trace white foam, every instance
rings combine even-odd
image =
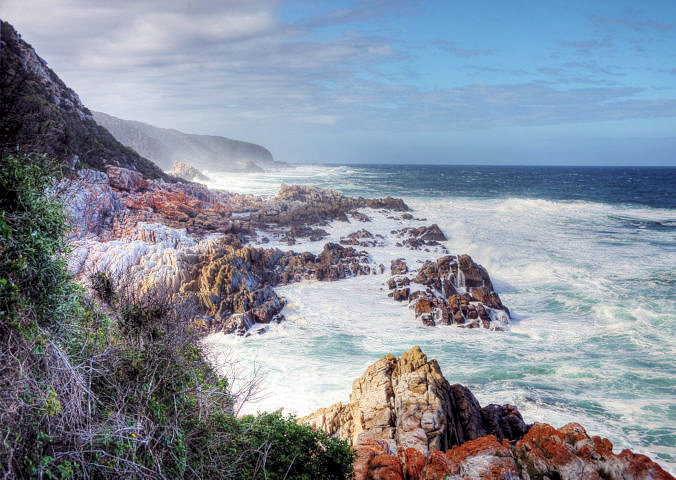
[[[247,411],[285,409],[300,416],[337,401],[347,401],[353,380],[371,363],[385,353],[399,354],[418,344],[430,357],[436,357],[449,381],[467,384],[483,403],[512,403],[518,406],[527,421],[546,421],[558,427],[573,420],[583,424],[590,433],[608,436],[617,447],[628,447],[653,456],[673,471],[666,431],[676,431],[676,421],[669,409],[673,402],[673,386],[676,382],[676,296],[667,293],[675,284],[676,256],[672,231],[627,228],[617,217],[666,222],[674,218],[673,210],[629,207],[590,202],[565,202],[531,199],[415,198],[405,198],[417,217],[426,217],[426,221],[401,221],[387,217],[392,215],[364,209],[373,222],[334,222],[326,228],[331,237],[318,243],[303,239],[291,247],[271,237],[268,246],[319,253],[326,241],[335,241],[363,227],[386,238],[384,247],[366,248],[375,262],[385,264],[387,274],[361,277],[331,283],[305,282],[277,289],[287,299],[286,322],[270,326],[268,333],[245,338],[220,335],[209,336],[207,343],[217,348],[228,348],[244,359],[258,358],[267,373],[269,396],[259,403],[246,406]],[[511,332],[459,329],[455,327],[422,327],[407,308],[386,296],[390,260],[404,256],[411,268],[442,254],[397,247],[389,232],[397,228],[437,223],[450,240],[444,244],[452,254],[466,253],[487,268],[500,296],[512,313]],[[279,184],[295,175],[303,183],[321,183],[349,178],[346,167],[303,167],[281,179],[268,174],[237,179],[239,191],[274,193]]]

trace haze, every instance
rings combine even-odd
[[[676,3],[672,1],[507,1],[274,1],[270,0],[180,1],[0,0],[0,16],[10,22],[91,109],[189,133],[214,134],[258,143],[270,149],[277,160],[295,163],[410,163],[613,165],[676,165]]]

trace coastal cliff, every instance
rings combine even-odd
[[[149,178],[171,179],[153,163],[119,142],[104,128],[96,123],[90,111],[85,107],[76,93],[69,88],[9,23],[2,21],[0,36],[0,99],[0,147],[6,151],[38,152],[46,154],[68,168],[91,168],[103,171],[106,164],[119,166],[136,171]]]
[[[133,149],[154,162],[164,170],[169,170],[175,162],[188,162],[193,166],[201,170],[243,172],[260,172],[264,170],[282,168],[289,165],[274,160],[269,150],[259,145],[251,143],[218,136],[188,134],[172,129],[161,128],[141,122],[121,119],[101,112],[93,112],[93,117],[96,122],[107,129],[119,142]]]

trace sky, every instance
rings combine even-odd
[[[370,0],[338,1],[304,0],[147,0],[0,0],[0,17],[10,22],[90,108],[116,116],[192,133],[220,135],[258,143],[270,149],[276,159],[294,163],[555,164],[570,165],[676,165],[676,0],[521,1],[461,0]]]

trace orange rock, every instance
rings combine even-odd
[[[427,464],[423,472],[422,480],[442,480],[447,473],[449,473],[449,463],[444,453],[436,450],[432,450],[429,455]]]
[[[401,463],[398,457],[390,454],[382,454],[374,456],[369,465],[368,480],[404,480],[404,478]]]
[[[624,450],[616,457],[623,460],[628,464],[626,470],[628,474],[625,478],[630,476],[637,479],[671,480],[675,478],[664,470],[656,463],[646,456],[641,454],[636,454],[627,449]]]
[[[459,446],[454,447],[446,452],[446,457],[450,465],[461,463],[471,456],[474,456],[486,451],[495,452],[500,452],[510,456],[511,453],[509,444],[507,440],[503,441],[503,444],[499,443],[497,439],[494,435],[488,435],[474,440],[468,441]]]
[[[427,460],[424,454],[415,448],[410,447],[400,451],[399,454],[402,464],[404,476],[405,480],[420,480],[422,477],[423,470],[427,462]]]

